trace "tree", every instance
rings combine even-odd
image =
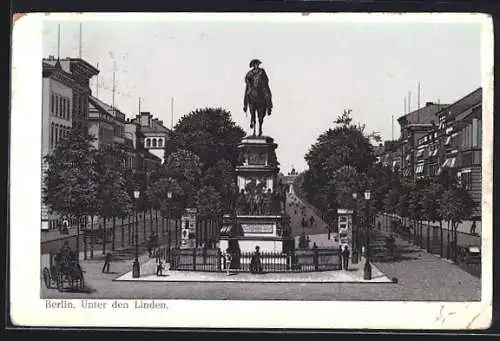
[[[103,254],[106,254],[107,239],[106,228],[106,223],[108,219],[112,219],[112,250],[115,250],[116,226],[116,217],[123,217],[129,213],[132,207],[132,201],[127,189],[124,166],[125,156],[124,151],[115,146],[104,146],[95,152],[95,170],[98,176],[97,200],[100,208],[100,216],[103,217]]]
[[[373,152],[373,147],[370,142],[370,138],[364,133],[364,126],[352,124],[351,110],[345,110],[335,121],[336,127],[332,128],[321,134],[305,156],[305,159],[308,164],[309,168],[304,177],[304,192],[307,193],[307,198],[309,202],[318,208],[323,211],[331,209],[331,197],[336,195],[324,192],[324,187],[334,188],[328,184],[337,170],[344,166],[348,166],[352,167],[359,173],[365,173],[371,168],[375,159]]]
[[[155,208],[157,208],[165,218],[180,217],[183,211],[186,207],[186,199],[184,190],[178,180],[171,178],[164,178],[157,181],[151,186],[148,189],[147,195],[149,196],[154,204]]]
[[[215,217],[222,213],[221,199],[221,195],[216,191],[214,187],[210,186],[204,186],[197,191],[196,196],[196,203],[197,211],[200,216],[207,217]]]
[[[440,199],[443,194],[444,190],[444,186],[439,183],[440,182],[432,181],[425,190],[423,194],[422,201],[423,215],[428,222],[427,234],[429,237],[429,223],[432,222],[438,221],[440,226],[440,256],[443,256],[443,233],[442,218],[441,213],[439,209],[439,203]]]
[[[244,130],[238,126],[231,118],[231,113],[221,108],[205,108],[203,109],[198,109],[182,117],[175,127],[171,138],[166,144],[166,157],[180,149],[187,150],[199,156],[201,163],[203,164],[204,170],[215,165],[220,159],[226,159],[231,165],[233,170],[239,163],[239,155],[237,146],[245,135]]]
[[[439,204],[439,213],[448,223],[448,241],[449,239],[450,226],[453,234],[452,253],[453,260],[456,261],[457,255],[457,228],[460,223],[470,217],[474,208],[474,204],[470,195],[466,189],[459,187],[451,187],[443,192]]]
[[[211,186],[222,196],[221,200],[223,209],[227,211],[231,209],[230,204],[230,192],[232,184],[235,182],[235,176],[234,169],[229,161],[225,159],[219,159],[215,165],[211,166],[204,171],[202,175],[201,184],[203,186]]]
[[[78,222],[77,228],[76,253],[79,261],[79,243],[81,218],[91,214],[95,206],[97,187],[97,175],[94,169],[95,162],[92,143],[93,137],[74,129],[64,138],[59,142],[54,151],[45,157],[48,167],[45,174],[42,192],[44,202],[51,210],[59,213],[66,217],[75,218]]]

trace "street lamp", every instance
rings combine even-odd
[[[140,266],[138,258],[139,257],[138,240],[138,217],[137,202],[140,196],[140,191],[135,189],[134,194],[134,198],[136,203],[135,218],[135,259],[133,263],[133,270],[132,272],[133,278],[139,278],[140,276]]]
[[[169,250],[169,254],[170,253],[171,243],[171,229],[170,225],[171,215],[171,210],[169,207],[169,212],[168,216],[167,225],[169,240],[168,246]],[[169,189],[167,192],[167,198],[170,200],[172,198],[173,194],[171,190]],[[177,225],[175,225],[176,239],[176,243],[177,241]],[[169,206],[170,208],[170,204],[169,202]]]
[[[365,190],[364,196],[366,203],[366,229],[367,235],[366,244],[366,257],[364,269],[364,279],[367,280],[371,280],[372,278],[372,270],[370,262],[370,228],[369,210],[371,194],[369,190]]]
[[[359,263],[358,262],[358,246],[359,240],[358,231],[357,212],[357,193],[355,192],[351,194],[354,201],[355,207],[355,208],[353,216],[353,234],[352,232],[353,240],[353,249],[352,253],[353,258],[352,262],[355,264]],[[354,227],[356,228],[355,233],[354,231]]]

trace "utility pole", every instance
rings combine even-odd
[[[174,99],[172,96],[171,101],[171,130],[173,130],[173,111]]]
[[[394,139],[394,115],[392,115],[391,118],[391,141],[395,140]]]
[[[60,34],[61,36],[60,28],[60,24],[58,24],[58,30],[57,47],[57,60],[61,59],[60,58]]]
[[[411,111],[411,91],[409,91],[408,96],[408,113],[412,112]]]
[[[112,83],[113,81],[112,88],[112,106],[113,114],[114,116],[115,108],[115,71],[113,71],[113,79]]]
[[[96,77],[96,97],[100,96],[98,95],[99,93],[99,74],[97,74]],[[99,63],[97,62],[96,68],[99,69]]]
[[[82,24],[80,21],[79,30],[79,57],[81,60],[82,56]]]

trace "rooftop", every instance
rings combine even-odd
[[[482,88],[480,87],[461,98],[447,107],[443,110],[438,113],[439,117],[445,115],[449,118],[454,118],[461,113],[472,107],[480,105],[482,102]]]
[[[438,118],[437,113],[450,105],[446,104],[436,104],[432,102],[427,102],[425,106],[411,112],[405,115],[398,118],[398,121],[401,126],[411,125],[426,124],[430,124],[434,121],[436,123],[438,122]]]

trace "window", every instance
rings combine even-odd
[[[163,147],[163,138],[159,138],[161,139],[158,139],[158,147]]]
[[[474,151],[472,154],[472,160],[473,164],[477,165],[481,165],[482,154],[481,151]]]
[[[157,140],[158,139],[154,138],[152,140],[152,145],[153,147],[157,147]]]
[[[59,99],[58,97],[60,96],[55,95],[55,110],[54,112],[55,116],[58,116],[59,110]]]
[[[146,140],[146,147],[151,147],[151,141],[148,137]]]
[[[471,189],[472,181],[472,174],[470,169],[466,169],[461,172],[461,184],[464,189],[469,190]]]
[[[50,99],[50,111],[52,115],[54,112],[54,103],[55,99],[54,98],[55,96],[52,92]]]
[[[55,127],[55,145],[57,145],[59,138],[59,128],[57,124]]]
[[[54,146],[55,142],[54,140],[55,136],[55,128],[54,123],[51,124],[50,139],[50,147],[52,148]]]
[[[472,131],[471,142],[472,147],[477,147],[481,145],[481,120],[474,118],[472,121],[472,125],[471,127]]]

